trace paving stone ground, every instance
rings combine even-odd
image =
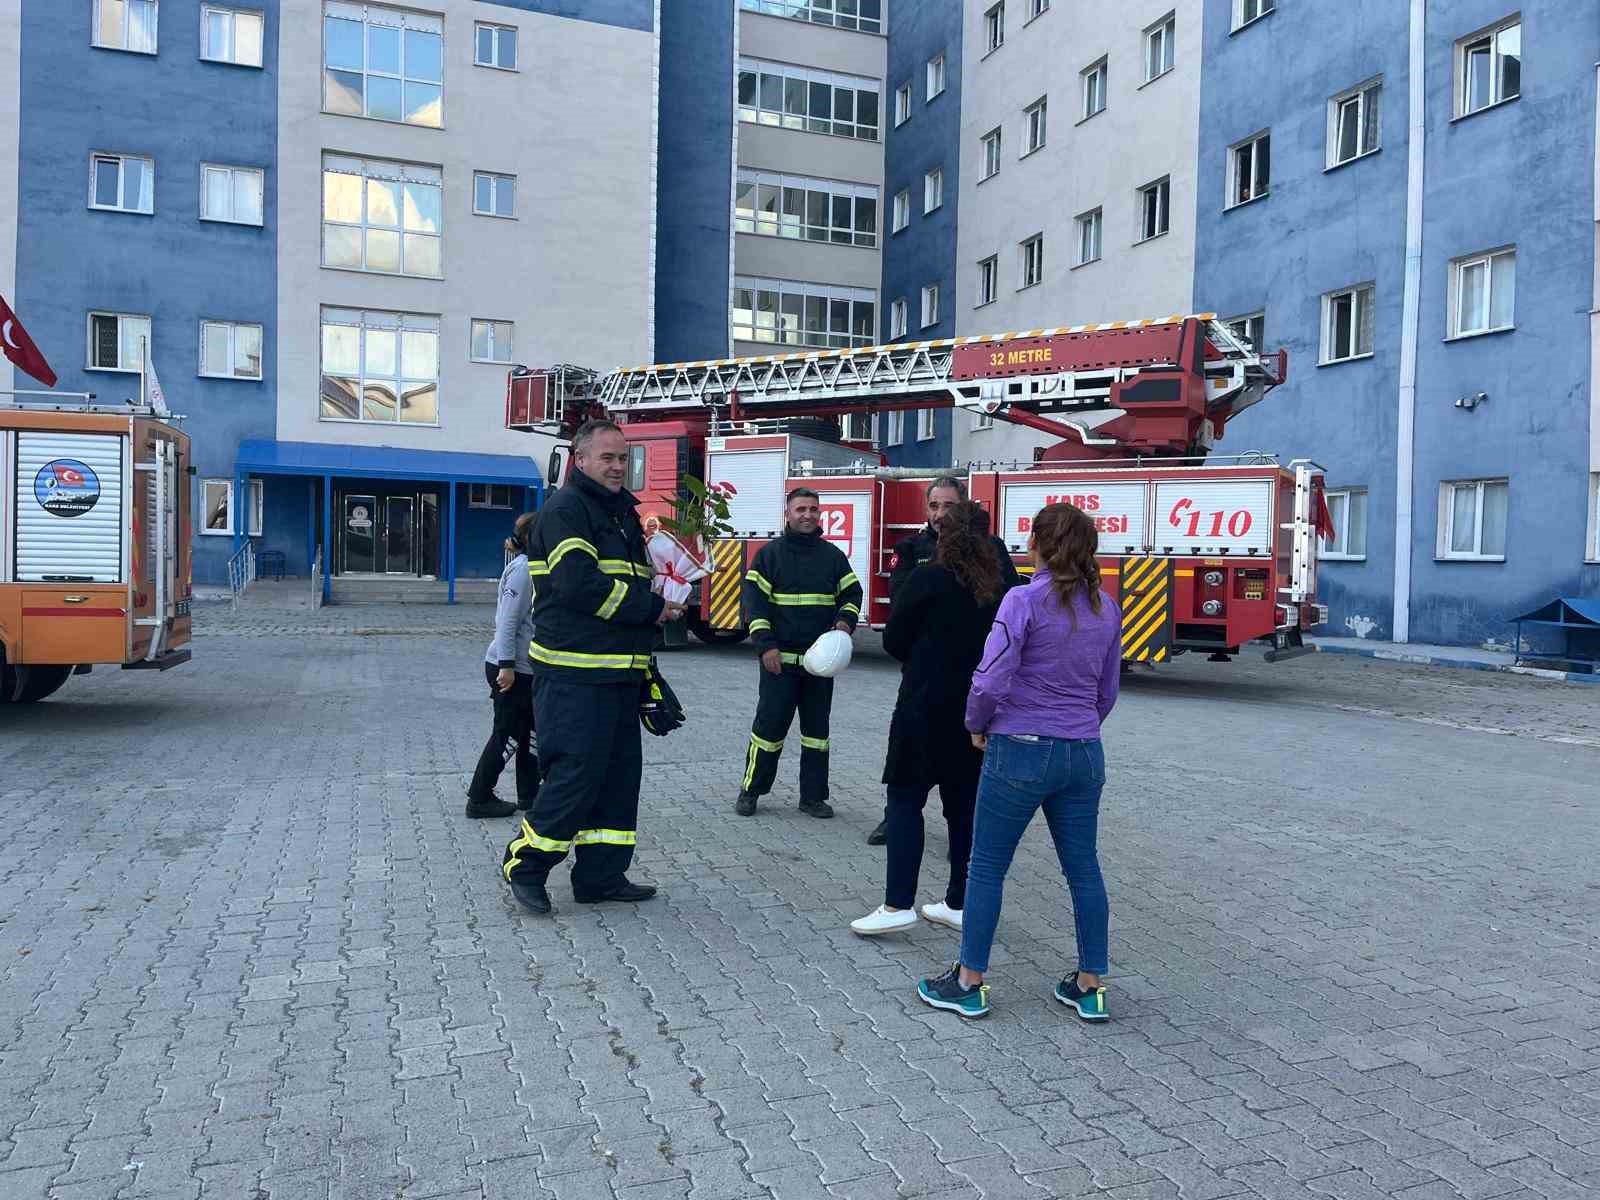
[[[875,942],[852,937],[846,923],[881,899],[882,852],[862,843],[882,804],[878,776],[897,670],[866,638],[834,708],[834,822],[797,815],[793,761],[754,820],[731,813],[756,680],[747,651],[696,649],[665,660],[692,723],[667,740],[648,739],[638,875],[662,885],[663,898],[639,907],[576,907],[560,870],[551,920],[514,912],[495,868],[511,823],[464,820],[462,790],[489,722],[479,662],[487,614],[481,609],[336,609],[264,616],[203,606],[191,664],[163,675],[95,671],[41,705],[0,707],[0,1192],[5,1200],[666,1198],[1109,1197],[1113,1200],[1532,1200],[1600,1197],[1600,718],[1592,689],[1319,655],[1287,664],[1187,662],[1130,678],[1108,727],[1102,850],[1113,910],[1110,1025],[1077,1025],[1048,995],[1075,952],[1070,908],[1042,825],[1029,832],[1007,885],[988,1020],[967,1024],[916,1002],[914,979],[952,961],[956,936],[934,926]],[[944,838],[931,824],[923,893],[942,889]]]

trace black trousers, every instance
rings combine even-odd
[[[771,791],[784,741],[798,710],[801,738],[800,791],[803,802],[825,801],[828,797],[829,722],[834,681],[810,675],[800,668],[787,665],[777,676],[760,667],[758,700],[740,793],[757,798]]]
[[[638,684],[583,684],[536,674],[532,688],[544,779],[532,810],[523,818],[520,834],[507,845],[502,869],[506,879],[541,883],[572,849],[577,854],[572,873],[573,893],[580,898],[601,898],[619,884],[631,863],[637,838],[637,818],[642,767]]]
[[[887,790],[887,863],[885,905],[908,910],[915,904],[924,845],[923,809],[932,785],[889,784]],[[961,910],[964,906],[968,865],[971,853],[978,776],[938,784],[948,832],[950,874],[944,901],[952,909]]]
[[[519,808],[529,809],[539,790],[539,764],[532,747],[533,720],[532,675],[515,673],[513,685],[507,692],[496,689],[497,665],[485,662],[485,674],[490,686],[493,709],[493,725],[491,734],[481,754],[469,788],[469,799],[479,801],[490,799],[507,762],[514,755]]]

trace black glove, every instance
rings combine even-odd
[[[644,728],[654,736],[665,736],[685,723],[685,713],[674,692],[661,675],[653,654],[649,660],[641,686],[639,708],[639,718]]]

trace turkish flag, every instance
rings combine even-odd
[[[5,357],[22,370],[48,387],[55,387],[57,376],[3,297],[0,297],[0,339]]]
[[[83,474],[75,469],[56,462],[56,464],[52,464],[53,471],[57,479],[63,484],[70,486],[81,486],[86,482]]]

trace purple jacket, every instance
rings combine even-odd
[[[1010,590],[1002,601],[973,682],[966,709],[966,728],[974,733],[1034,735],[1068,739],[1094,739],[1100,737],[1100,724],[1111,711],[1118,695],[1121,657],[1121,613],[1116,603],[1102,594],[1101,612],[1095,615],[1084,596],[1074,596],[1071,615],[1055,596],[1050,575],[1041,568],[1028,585]]]

